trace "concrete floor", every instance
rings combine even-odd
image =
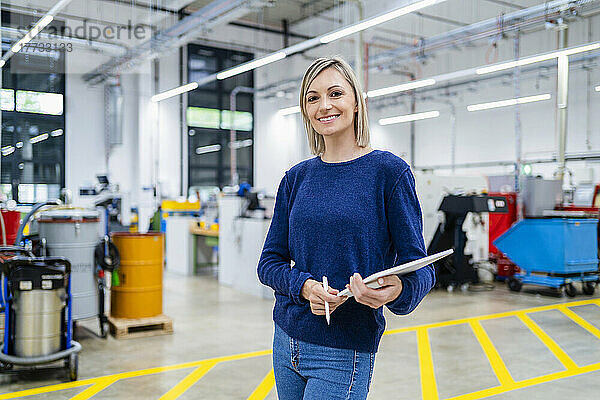
[[[597,398],[600,388],[600,341],[594,328],[600,328],[600,306],[593,301],[599,297],[580,295],[574,299],[550,297],[527,293],[512,293],[499,283],[492,292],[432,292],[412,315],[404,317],[387,315],[389,334],[383,338],[377,358],[370,399],[467,399],[464,395],[476,392],[467,398],[529,399]],[[78,388],[72,385],[54,386],[63,381],[63,371],[0,376],[0,398],[55,399],[236,399],[277,399],[266,379],[266,390],[253,393],[271,369],[270,354],[239,356],[217,363],[204,376],[203,363],[177,367],[179,364],[270,349],[272,337],[271,301],[234,293],[231,289],[219,286],[213,276],[199,276],[188,278],[166,274],[164,285],[164,313],[174,319],[174,335],[121,340],[96,338],[84,329],[78,329],[78,339],[83,347],[80,357]],[[572,301],[585,303],[569,308],[589,324],[586,329],[555,307],[526,314],[560,347],[554,353],[514,313],[478,320],[509,373],[510,383],[499,388],[499,378],[486,353],[469,323],[449,323],[418,330],[412,329],[394,333],[393,329],[408,328],[458,319],[566,303]],[[176,366],[150,375],[143,371],[115,377],[110,375],[166,366]],[[575,364],[567,372],[555,354],[562,352]],[[428,378],[426,364],[422,349],[430,347],[431,372]],[[420,347],[418,332],[426,332],[431,346]],[[81,324],[97,330],[95,320]],[[39,391],[17,392],[41,387]]]

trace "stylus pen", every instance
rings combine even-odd
[[[325,301],[325,307],[326,319],[328,326],[330,323],[330,314],[329,303]],[[329,287],[328,286],[328,281],[326,276],[323,276],[323,287],[326,293],[327,292],[328,292]]]

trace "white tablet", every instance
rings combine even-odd
[[[422,258],[381,271],[364,278],[363,281],[368,287],[375,289],[381,287],[377,281],[380,277],[391,275],[403,275],[417,270],[424,267],[449,255],[453,254],[454,250],[450,249],[445,251]],[[351,297],[354,295],[347,289],[339,292],[337,296],[346,296]]]

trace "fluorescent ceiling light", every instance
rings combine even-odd
[[[48,133],[43,133],[43,134],[33,137],[29,139],[30,143],[34,144],[42,141],[48,139],[49,136]]]
[[[187,92],[195,89],[199,86],[197,82],[193,82],[161,93],[151,97],[152,102],[158,102],[165,99]]]
[[[58,130],[54,130],[51,132],[51,136],[53,137],[57,137],[60,136],[64,133],[63,129],[56,129]]]
[[[229,144],[229,148],[234,149],[239,149],[248,147],[252,146],[253,142],[253,140],[251,139],[245,139],[245,140],[230,142]]]
[[[195,153],[198,155],[214,152],[222,150],[221,149],[221,145],[219,144],[214,144],[216,145],[212,145],[204,146],[196,148]]]
[[[414,1],[409,5],[401,7],[335,31],[313,38],[304,41],[285,48],[268,56],[250,61],[229,69],[207,77],[199,81],[200,86],[213,81],[216,79],[221,80],[265,65],[282,59],[289,55],[301,52],[319,45],[327,43],[391,20],[429,6],[435,4],[444,2],[447,0],[423,0],[421,1]],[[160,101],[179,93],[164,97],[161,92],[160,97],[154,96],[152,101]]]
[[[433,85],[436,83],[436,79],[424,79],[422,80],[414,81],[401,84],[389,87],[373,90],[367,92],[367,97],[372,98],[382,96],[393,93],[411,90],[414,89]]]
[[[285,116],[301,112],[300,106],[293,106],[291,107],[290,107],[278,110],[278,112],[277,113],[282,116]]]
[[[423,0],[411,4],[385,13],[338,30],[328,34],[322,35],[319,40],[324,44],[334,41],[346,36],[356,33],[399,17],[419,10],[421,9],[446,0]]]
[[[11,146],[6,146],[1,149],[1,153],[3,156],[7,156],[15,152],[15,147]]]
[[[600,92],[600,85],[595,87],[595,91]]]
[[[470,105],[466,106],[468,111],[477,111],[509,106],[513,106],[517,104],[522,104],[540,101],[547,100],[551,98],[551,94],[543,94],[541,95],[531,96],[498,101],[478,104]]]
[[[4,67],[4,66],[6,63],[6,61],[4,60],[0,60],[0,68]]]
[[[276,53],[244,63],[240,65],[221,72],[216,75],[217,79],[222,80],[230,77],[271,63],[283,59],[288,55],[285,52],[281,51]]]
[[[380,125],[387,125],[408,122],[426,119],[440,117],[440,111],[428,111],[430,112],[425,112],[399,116],[380,119],[379,122]]]
[[[55,17],[51,15],[45,15],[28,33],[12,46],[11,51],[15,53],[19,52],[24,46],[26,44],[30,41],[50,23]]]
[[[15,147],[20,149],[21,148],[23,147],[24,143],[21,141],[20,141],[16,143],[15,146]]]
[[[598,42],[589,44],[551,52],[529,57],[522,58],[520,59],[488,66],[476,69],[476,73],[481,75],[482,74],[490,73],[513,68],[556,58],[593,50],[600,48],[600,42]]]

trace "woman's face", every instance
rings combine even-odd
[[[323,136],[329,136],[343,134],[351,134],[354,139],[354,118],[358,108],[353,89],[343,75],[334,68],[327,68],[318,74],[309,87],[305,96],[306,110],[311,124],[315,131]]]

